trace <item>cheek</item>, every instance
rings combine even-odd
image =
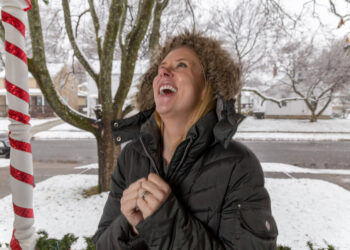
[[[153,92],[155,94],[157,93],[157,89],[156,87],[157,83],[156,85],[157,79],[157,77],[155,77],[152,84]]]

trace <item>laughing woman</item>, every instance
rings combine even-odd
[[[246,146],[231,139],[243,117],[235,112],[234,99],[241,87],[241,69],[221,46],[220,42],[197,33],[186,32],[168,40],[160,50],[155,60],[142,79],[136,99],[140,113],[127,119],[115,121],[113,131],[117,144],[132,139],[122,150],[112,177],[111,188],[97,231],[93,238],[96,248],[100,250],[113,249],[157,249],[161,250],[176,249],[196,249],[200,250],[211,249],[259,250],[276,249],[277,226],[271,213],[271,202],[267,191],[264,187],[264,176],[258,159]]]

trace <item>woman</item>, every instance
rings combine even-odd
[[[271,212],[269,195],[264,187],[264,178],[260,163],[252,152],[242,144],[232,140],[238,124],[242,120],[242,116],[235,113],[234,98],[241,87],[240,76],[240,69],[217,41],[197,33],[186,32],[168,40],[159,53],[154,63],[143,77],[136,99],[140,113],[130,118],[113,122],[113,131],[117,144],[132,139],[121,152],[111,182],[111,190],[97,231],[93,238],[97,249],[196,249],[200,250],[207,249],[276,249],[277,228]]]

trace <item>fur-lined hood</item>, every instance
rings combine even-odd
[[[223,49],[220,42],[214,39],[207,37],[200,33],[190,33],[189,31],[185,31],[184,33],[168,39],[163,47],[159,48],[154,57],[155,59],[146,73],[142,77],[138,92],[136,95],[136,106],[139,111],[143,111],[152,108],[154,104],[153,87],[152,89],[153,80],[156,76],[158,72],[158,66],[166,56],[170,52],[174,49],[181,47],[186,47],[195,51],[198,56],[203,67],[206,81],[211,84],[217,97],[221,97],[225,101],[232,99],[239,93],[242,85],[240,78],[241,78],[241,69],[239,65],[235,63],[231,56],[227,51]]]

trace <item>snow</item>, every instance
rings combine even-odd
[[[59,125],[52,128],[46,131],[40,132],[36,134],[35,134],[34,138],[37,139],[91,139],[95,138],[93,134],[89,132],[84,131],[69,124],[65,123],[60,125]]]
[[[55,176],[37,184],[34,193],[35,227],[37,231],[41,230],[45,230],[49,233],[49,237],[61,238],[65,233],[73,233],[78,236],[92,236],[97,227],[102,212],[103,206],[106,200],[108,193],[103,193],[89,198],[85,198],[81,195],[83,190],[97,184],[97,175],[65,175],[63,176]],[[2,209],[0,216],[1,225],[0,230],[0,243],[8,242],[11,236],[13,219],[12,203],[11,196],[7,196],[0,200],[0,206]],[[72,249],[83,249],[85,243],[82,237]]]
[[[10,159],[5,159],[1,158],[0,161],[0,168],[4,168],[9,167],[10,163]]]
[[[264,172],[274,172],[295,173],[302,173],[321,174],[325,174],[344,175],[350,175],[350,170],[342,169],[317,169],[303,168],[286,164],[278,163],[261,163]]]
[[[96,162],[95,164],[91,164],[82,166],[75,167],[74,169],[98,169],[98,165]]]
[[[311,122],[308,120],[301,120],[279,119],[256,119],[252,117],[247,117],[239,126],[238,132],[258,132],[262,131],[273,132],[312,132],[314,133],[319,132],[326,133],[345,132],[350,133],[350,121],[345,119],[318,120],[317,122]]]
[[[350,192],[334,184],[325,181],[306,179],[276,179],[266,178],[266,187],[271,197],[273,214],[277,223],[279,231],[278,244],[301,250],[308,249],[305,242],[310,241],[320,247],[325,247],[325,241],[333,245],[339,250],[345,250],[350,248],[350,238],[346,236],[350,229]],[[55,176],[37,184],[34,195],[35,226],[37,231],[45,230],[49,233],[49,237],[61,238],[65,233],[73,233],[81,238],[73,245],[71,249],[84,249],[85,245],[83,236],[92,236],[96,230],[108,194],[104,193],[87,198],[82,197],[82,190],[97,184],[97,175],[73,175]],[[1,224],[6,226],[0,228],[0,243],[8,242],[11,236],[13,217],[11,196],[7,196],[0,200],[0,207],[4,209],[0,215]],[[271,171],[301,171],[301,168],[284,164],[272,163],[262,163],[264,170]],[[95,168],[98,164],[89,164],[78,168]],[[307,169],[304,172],[315,172]],[[349,174],[347,171],[339,174]],[[69,221],[69,227],[66,226]]]
[[[324,241],[335,246],[336,249],[343,250],[350,249],[350,239],[347,235],[350,230],[350,192],[334,184],[320,180],[300,179],[272,179],[266,178],[266,186],[271,196],[272,208],[273,214],[277,223],[279,230],[278,244],[289,246],[293,249],[308,249],[305,242],[310,241],[321,246],[318,247],[326,247]]]
[[[258,133],[250,132],[241,132],[243,133],[238,132],[234,137],[236,140],[259,141],[349,141],[350,139],[350,134],[345,134],[337,133],[329,134],[315,133],[311,134],[303,133],[266,133],[262,132]]]
[[[8,133],[8,126],[10,123],[9,119],[7,118],[0,118],[0,133]],[[32,118],[31,118],[30,122],[31,126],[34,126],[43,124],[47,122],[57,120],[57,118],[42,119]]]
[[[237,140],[251,140],[256,141],[261,140],[284,141],[339,141],[350,140],[350,119],[342,119],[320,120],[312,123],[308,120],[275,119],[256,119],[252,117],[247,117],[239,126],[237,132],[234,137]]]

